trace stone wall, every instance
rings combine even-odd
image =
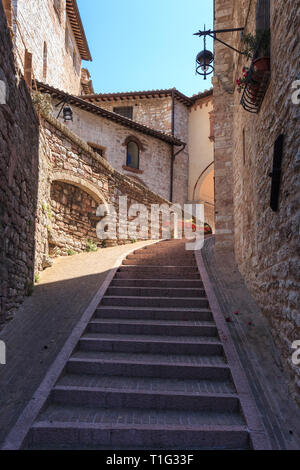
[[[99,246],[103,243],[96,237],[96,225],[102,218],[97,217],[96,210],[99,204],[113,204],[118,215],[119,196],[128,196],[128,206],[134,203],[144,204],[149,209],[149,217],[151,204],[170,204],[167,200],[154,193],[141,184],[113,169],[107,161],[96,153],[83,141],[69,129],[54,118],[50,117],[42,120],[40,138],[40,182],[38,204],[38,220],[36,238],[36,271],[42,270],[49,255],[67,254],[71,251],[80,252],[86,249],[87,241],[91,240]],[[118,231],[117,238],[112,244],[122,244],[130,242],[130,237],[125,237]]]
[[[233,203],[218,216],[224,218],[230,217],[234,212],[234,234],[233,243],[238,264],[247,284],[269,321],[271,329],[283,359],[284,366],[291,378],[291,392],[299,401],[300,377],[299,367],[292,364],[292,342],[300,339],[300,318],[299,314],[300,296],[299,274],[300,270],[299,251],[299,211],[300,193],[299,176],[300,164],[299,151],[300,145],[299,130],[300,106],[292,103],[292,84],[299,73],[299,60],[300,50],[298,38],[299,24],[299,2],[273,0],[271,4],[271,80],[259,113],[253,115],[243,110],[240,104],[241,95],[235,90],[233,94],[224,93],[222,98],[220,85],[214,90],[216,126],[216,165],[220,166],[223,158],[219,152],[222,141],[220,131],[224,134],[224,149],[228,157],[228,168],[231,168],[229,183],[233,188]],[[224,2],[216,1],[217,27],[238,27],[246,23],[246,33],[255,32],[256,20],[256,2],[252,2],[250,11],[248,0],[228,2],[228,10],[224,12]],[[274,141],[282,132],[285,136],[279,206],[278,212],[273,212],[270,206],[271,182],[269,174],[272,170]],[[217,52],[217,63],[222,71],[222,80],[231,77],[227,85],[233,90],[235,78],[241,75],[242,67],[249,64],[243,57],[227,52],[233,57],[224,65],[224,56]],[[216,181],[217,200],[224,192],[219,175]],[[242,47],[237,33],[231,37],[231,44],[238,48]],[[218,114],[222,107],[228,114]],[[227,138],[230,133],[232,137],[232,144]]]
[[[233,67],[233,52],[219,42],[215,41],[215,60],[214,64],[215,68],[215,73],[213,78],[214,92],[213,96],[215,123],[214,135],[215,139],[214,147],[215,171],[215,218],[216,248],[223,248],[233,250],[234,227],[233,204],[232,169],[233,133],[233,92],[234,88]],[[214,29],[223,29],[232,27],[232,17],[233,5],[232,0],[215,0],[215,18]],[[235,33],[226,33],[222,35],[222,40],[230,44]]]
[[[166,97],[156,98],[152,97],[146,98],[137,98],[119,99],[111,101],[105,101],[101,100],[95,104],[99,105],[100,107],[112,112],[115,107],[133,107],[133,120],[159,131],[171,134],[172,128],[171,120],[172,110],[172,99],[171,95]]]
[[[0,1],[0,83],[6,103],[0,102],[0,322],[7,320],[21,303],[25,295],[30,293],[33,282],[35,241],[34,241],[38,178],[38,120],[31,103],[31,98],[24,80],[16,75],[11,40],[3,10],[2,3]]]
[[[61,0],[61,10],[59,15],[55,9],[53,1],[39,0],[13,0],[13,8],[15,16],[13,19],[15,36],[14,41],[16,49],[16,57],[18,66],[23,73],[24,71],[24,62],[25,48],[33,54],[32,63],[34,77],[38,80],[65,91],[76,95],[80,95],[81,63],[81,59],[71,26],[66,13],[66,4],[65,0]],[[44,42],[47,46],[47,73],[44,77]],[[18,28],[17,26],[14,18],[17,18]],[[75,62],[73,59],[73,54],[75,54]],[[66,29],[69,31],[66,37]]]

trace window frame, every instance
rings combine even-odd
[[[133,106],[116,106],[114,107],[113,108],[113,112],[119,115],[128,119],[133,120]],[[127,114],[129,114],[132,116],[130,117],[126,115],[125,114],[127,113],[121,114],[123,113],[116,111],[119,110],[123,110],[121,109],[125,110],[129,110],[130,108],[131,112]]]
[[[126,167],[131,168],[135,170],[139,170],[140,168],[140,148],[138,144],[135,140],[131,139],[127,142],[126,151]],[[138,154],[137,155],[137,166],[133,166],[129,161],[129,146],[130,144],[134,144],[136,146]]]

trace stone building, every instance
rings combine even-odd
[[[99,244],[95,231],[96,223],[95,212],[99,202],[116,203],[118,195],[129,195],[132,202],[167,203],[205,202],[206,220],[214,227],[212,171],[213,163],[211,122],[212,104],[212,90],[189,98],[175,89],[113,94],[95,94],[89,71],[81,68],[81,59],[92,60],[77,5],[76,0],[31,1],[19,0],[2,0],[1,21],[3,25],[3,60],[9,58],[10,69],[3,63],[0,80],[12,87],[9,97],[20,94],[19,103],[15,110],[16,115],[9,113],[10,102],[4,109],[7,133],[4,137],[6,157],[10,159],[1,169],[1,193],[3,197],[1,223],[5,229],[1,256],[3,266],[1,274],[1,319],[7,318],[7,312],[13,312],[32,287],[35,273],[49,265],[49,256],[84,250],[88,242]],[[38,92],[51,96],[53,107],[53,117],[47,117],[38,107],[38,116],[32,105],[30,90],[35,100]],[[72,107],[74,121],[67,121],[68,127],[57,119],[59,110],[67,105]],[[15,145],[9,124],[15,121],[16,130]],[[16,170],[23,160],[23,171]],[[16,90],[18,81],[23,84]],[[125,242],[119,237],[117,242]]]
[[[213,146],[212,107],[212,90],[202,93],[190,98],[175,89],[87,95],[81,96],[82,100],[74,96],[66,96],[63,92],[38,82],[39,91],[50,94],[56,103],[65,97],[72,106],[73,114],[73,121],[68,123],[69,128],[95,150],[107,159],[110,164],[119,171],[143,183],[153,191],[175,203],[204,203],[206,220],[214,228]],[[138,162],[128,164],[128,146],[132,141],[137,148]],[[156,137],[151,139],[145,135]],[[128,131],[135,128],[135,132]]]
[[[73,94],[80,95],[87,87],[88,93],[92,90],[91,86],[86,87],[90,79],[85,70],[81,74],[81,66],[82,60],[88,61],[92,60],[76,0],[52,0],[48,1],[42,0],[3,0],[4,7],[13,36],[17,65],[25,76],[30,71],[34,79],[44,82]]]
[[[148,142],[144,147],[138,135],[124,132],[124,126],[108,125],[108,120],[96,115],[82,110],[80,106],[74,107],[74,121],[68,125],[79,136],[107,158],[110,164],[122,172],[144,183],[147,187],[172,201],[182,204],[189,202],[205,202],[206,221],[214,228],[213,163],[210,124],[210,113],[212,113],[212,91],[189,98],[175,89],[128,93],[95,94],[89,71],[81,68],[81,60],[92,60],[76,0],[61,0],[28,2],[24,0],[3,0],[8,21],[12,31],[17,65],[30,86],[32,78],[34,88],[39,84],[46,84],[72,96],[85,96],[87,101],[103,109],[120,115],[127,119],[178,139],[184,144],[181,149],[161,144],[162,140],[152,139],[153,146]],[[140,164],[127,164],[127,141],[129,137],[137,138],[136,142],[129,142],[136,160],[140,157]],[[35,21],[38,16],[42,21]],[[197,188],[189,188],[196,184]]]
[[[268,320],[285,365],[290,375],[292,392],[299,400],[300,375],[298,367],[292,363],[292,342],[300,338],[299,302],[300,298],[299,279],[300,266],[299,255],[299,171],[300,167],[299,150],[300,146],[299,127],[300,109],[298,100],[292,98],[295,93],[295,81],[299,79],[299,24],[300,6],[298,1],[288,0],[284,2],[277,0],[215,0],[215,29],[237,28],[244,27],[244,34],[255,34],[260,30],[270,30],[270,68],[258,73],[254,62],[215,41],[214,111],[215,119],[215,157],[216,243],[217,249],[234,249],[238,266],[255,298],[258,302]],[[244,47],[239,32],[222,34],[221,39],[240,50]],[[246,89],[239,93],[236,84],[236,78],[241,77],[245,66],[249,69]]]

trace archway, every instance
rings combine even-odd
[[[70,254],[83,251],[101,246],[102,242],[97,238],[96,229],[99,218],[96,214],[98,206],[103,203],[108,210],[107,202],[97,187],[89,182],[84,182],[78,177],[62,172],[54,172],[52,179],[49,204],[51,213],[48,219],[48,231],[49,251],[51,256],[66,254]]]
[[[211,227],[214,232],[215,228],[215,205],[214,201],[215,197],[214,167],[214,166],[213,161],[212,164],[207,167],[198,179],[197,183],[194,190],[194,201],[200,204],[204,204],[205,220]]]

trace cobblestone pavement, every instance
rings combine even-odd
[[[56,259],[53,267],[48,269],[41,274],[39,283],[36,287],[32,296],[26,299],[14,318],[0,333],[0,339],[6,343],[7,351],[7,362],[6,366],[0,365],[0,445],[39,385],[84,311],[119,257],[132,250],[133,245],[126,245],[100,250],[96,253],[82,254],[70,257],[65,257]],[[138,248],[146,245],[150,242],[137,242],[134,247]]]
[[[214,238],[210,238],[205,244],[202,254],[203,260],[211,281],[221,309],[225,317],[230,317],[231,321],[228,325],[231,335],[249,382],[259,410],[271,441],[273,449],[300,449],[300,410],[291,397],[288,386],[288,380],[285,374],[275,345],[266,320],[263,316],[258,306],[249,292],[235,262],[233,253],[218,250],[217,255],[214,249]],[[238,311],[238,315],[233,314]]]

